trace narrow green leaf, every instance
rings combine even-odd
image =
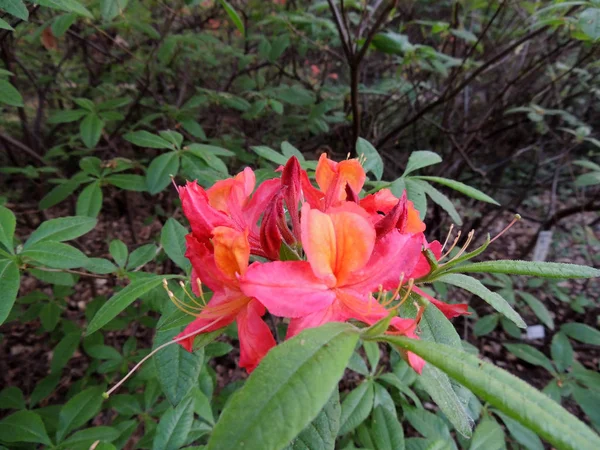
[[[448,213],[450,217],[458,226],[462,226],[462,220],[456,209],[450,199],[445,195],[430,184],[424,181],[420,180],[412,180],[413,182],[417,182],[425,193],[427,195],[431,198],[433,202],[437,204]]]
[[[512,437],[519,443],[529,450],[543,450],[544,447],[538,435],[515,420],[500,412],[495,410],[492,412],[502,419]]]
[[[76,109],[74,110],[60,110],[55,112],[49,117],[48,122],[50,124],[54,124],[69,123],[74,122],[80,119],[88,113],[87,111],[80,109]]]
[[[413,352],[442,370],[496,408],[534,431],[553,445],[562,449],[600,448],[600,437],[589,429],[586,425],[568,412],[557,403],[525,382],[503,370],[481,360],[476,356],[463,352],[459,352],[448,346],[410,339],[404,337],[384,336],[381,339]]]
[[[198,377],[202,368],[204,357],[204,351],[187,352],[181,345],[175,344],[167,347],[157,353],[153,358],[159,382],[163,391],[170,403],[174,406],[178,405],[183,398],[188,394],[193,386],[197,385],[198,381]],[[181,327],[164,330],[160,330],[156,333],[153,347],[156,348],[161,345],[172,340],[181,331]]]
[[[147,244],[142,246],[141,246],[134,250],[129,257],[126,268],[128,270],[132,270],[139,267],[144,265],[150,261],[153,260],[156,255],[157,251],[157,247],[153,244]]]
[[[519,358],[532,364],[543,367],[547,370],[552,373],[557,373],[553,366],[550,360],[542,353],[540,351],[529,345],[523,344],[504,344],[505,347],[513,354]]]
[[[408,178],[404,178],[404,184],[407,194],[407,198],[413,202],[415,207],[419,213],[421,220],[425,218],[427,211],[427,201],[424,190],[421,185],[414,180]]]
[[[160,420],[153,443],[152,450],[177,450],[185,444],[193,422],[194,403],[192,398],[189,397],[184,400],[175,408],[171,407],[164,413]]]
[[[469,450],[501,450],[506,449],[506,445],[504,432],[502,428],[494,419],[487,418],[482,420],[475,430]]]
[[[101,136],[102,130],[104,126],[104,122],[94,113],[89,113],[83,120],[80,124],[80,135],[83,142],[87,148],[91,149],[95,148],[99,141]]]
[[[219,2],[223,7],[228,15],[240,33],[245,37],[245,29],[244,24],[240,17],[233,7],[225,0],[219,0]]]
[[[95,441],[111,442],[117,439],[121,433],[118,429],[106,426],[99,426],[82,430],[75,433],[63,442],[67,449],[77,446],[87,447],[88,448],[93,445]]]
[[[359,158],[364,158],[364,162],[363,167],[365,172],[372,172],[378,181],[382,179],[384,167],[383,161],[378,152],[372,144],[363,138],[358,138],[356,145],[356,153]]]
[[[15,262],[10,260],[0,260],[0,292],[2,295],[0,302],[0,325],[5,321],[12,309],[18,293],[20,284],[20,274],[17,266]]]
[[[168,141],[157,135],[150,133],[146,131],[138,131],[130,133],[123,136],[125,140],[126,140],[140,147],[146,148],[165,149],[173,149],[173,145]]]
[[[0,409],[26,409],[26,405],[23,393],[20,388],[13,386],[7,387],[0,392]]]
[[[379,406],[374,409],[371,422],[370,432],[374,445],[374,450],[402,450],[405,448],[403,428],[396,417],[384,407]]]
[[[0,29],[6,29],[4,30],[14,31],[14,28],[8,22],[1,18],[0,19]]]
[[[251,149],[257,154],[261,157],[276,164],[283,165],[287,164],[288,157],[285,156],[266,146],[252,146]]]
[[[478,318],[474,326],[473,332],[476,337],[480,337],[488,334],[494,330],[497,326],[499,322],[501,316],[498,314],[491,314]],[[514,323],[509,321],[508,323]]]
[[[16,224],[16,219],[14,213],[6,207],[0,205],[0,242],[10,253],[14,253],[14,249],[13,240]]]
[[[600,346],[600,331],[589,326],[584,324],[578,323],[568,323],[561,326],[561,331],[565,333],[570,337],[583,343],[587,344]]]
[[[417,178],[423,180],[435,182],[443,185],[462,193],[467,196],[478,200],[496,205],[499,205],[499,203],[484,193],[472,187],[460,182],[453,180],[445,178],[432,176],[417,176],[413,178]]]
[[[76,214],[82,216],[87,216],[93,218],[97,217],[102,207],[103,196],[99,180],[91,183],[85,188],[83,189],[78,198],[76,206]]]
[[[60,242],[52,241],[41,241],[30,246],[27,250],[23,251],[22,255],[50,268],[63,269],[71,269],[85,266],[88,261],[87,256],[74,247]]]
[[[53,445],[47,433],[43,422],[38,414],[25,410],[14,413],[0,421],[0,440],[8,443],[19,442],[23,442],[40,443],[49,446]]]
[[[65,199],[78,188],[81,182],[76,180],[70,180],[56,186],[47,194],[42,198],[39,205],[40,209],[46,209],[55,205],[61,202]]]
[[[0,102],[11,106],[20,107],[24,106],[22,97],[18,90],[14,87],[11,83],[4,79],[0,79]]]
[[[96,386],[87,389],[77,394],[66,403],[61,409],[59,416],[59,423],[57,433],[57,441],[61,442],[68,432],[78,428],[94,417],[100,411],[103,400],[102,394],[103,390],[103,386]]]
[[[307,426],[318,414],[331,395],[341,377],[358,340],[358,330],[351,325],[342,323],[330,323],[318,328],[308,329],[272,349],[242,387],[230,400],[215,427],[208,444],[207,450],[243,448],[247,450],[276,450],[285,446]]]
[[[64,11],[68,12],[72,12],[90,19],[94,18],[90,11],[80,3],[75,0],[36,0],[36,3],[50,8]]]
[[[475,273],[500,273],[516,275],[523,275],[557,279],[576,278],[589,278],[600,277],[600,270],[586,266],[572,264],[548,262],[538,262],[514,260],[496,260],[467,264],[452,268],[450,272]]]
[[[29,15],[28,10],[25,4],[20,0],[0,0],[0,9],[5,11],[11,15],[16,17],[24,21],[27,21]]]
[[[89,324],[85,335],[89,335],[101,328],[113,319],[130,305],[138,298],[162,283],[163,279],[167,279],[175,278],[175,275],[169,275],[165,276],[157,276],[139,279],[133,282],[109,299],[97,312]]]
[[[373,407],[374,397],[374,387],[372,381],[365,381],[356,388],[343,400],[342,404],[340,422],[340,428],[338,435],[343,435],[353,430],[361,424],[369,415]]]
[[[341,408],[339,400],[339,392],[335,388],[330,398],[316,418],[287,446],[282,450],[334,450],[336,439],[340,425],[340,420]]]
[[[53,374],[60,375],[60,373],[72,356],[78,347],[81,339],[80,331],[76,331],[65,335],[62,339],[56,346],[53,351],[52,361],[50,365],[51,373]]]
[[[551,352],[552,358],[557,367],[560,372],[565,372],[568,368],[572,366],[574,358],[574,352],[569,340],[565,334],[561,332],[554,334],[551,345]]]
[[[126,245],[122,240],[116,239],[110,242],[109,246],[109,250],[110,254],[118,265],[121,267],[124,267],[127,261],[128,255],[128,250]]]
[[[100,258],[88,258],[88,263],[83,267],[87,270],[93,273],[100,274],[106,274],[115,272],[119,269],[112,262],[106,259]]]
[[[172,176],[176,176],[179,170],[180,160],[178,154],[175,152],[169,152],[156,157],[150,164],[146,176],[146,183],[148,191],[153,195],[160,192],[169,185]]]
[[[161,232],[161,243],[166,253],[177,265],[188,273],[190,272],[191,264],[185,256],[186,246],[185,235],[188,233],[186,228],[173,218],[169,218],[165,224]]]
[[[133,191],[142,192],[147,190],[146,182],[145,177],[140,175],[126,174],[117,174],[108,176],[105,180],[109,183],[113,185],[122,189]]]
[[[122,14],[128,3],[128,0],[102,0],[100,9],[102,17],[105,22],[109,22],[113,20],[117,16]]]
[[[554,330],[554,322],[552,317],[550,313],[543,303],[532,295],[526,292],[521,291],[517,291],[518,293],[532,310],[538,319],[551,330]]]
[[[304,155],[295,147],[290,143],[287,141],[283,141],[280,145],[281,150],[282,154],[288,158],[292,158],[290,157],[295,156],[301,163],[305,161]]]
[[[518,313],[499,295],[491,291],[475,278],[460,274],[447,274],[439,278],[438,281],[450,284],[466,290],[480,297],[494,308],[521,328],[525,328],[526,324]]]
[[[64,217],[48,220],[42,223],[30,236],[24,244],[25,250],[34,244],[41,241],[56,241],[60,242],[74,239],[87,233],[93,229],[98,221],[94,218],[82,216],[72,216],[70,217]]]

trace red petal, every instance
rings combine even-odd
[[[249,302],[246,308],[242,309],[237,316],[238,334],[240,345],[240,355],[239,366],[245,368],[249,374],[253,371],[270,349],[276,345],[275,340],[267,324],[263,321],[261,317],[265,312],[265,307],[255,300]]]

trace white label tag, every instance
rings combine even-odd
[[[552,230],[546,230],[539,233],[533,254],[533,261],[540,261],[542,262],[546,260],[552,240],[553,232]]]

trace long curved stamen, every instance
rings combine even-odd
[[[407,288],[406,292],[403,297],[398,304],[389,309],[391,310],[390,311],[396,310],[402,306],[405,301],[409,298],[411,293],[414,286],[414,279],[410,278],[408,282]]]
[[[182,281],[180,281],[180,285],[187,297],[196,305],[201,308],[206,305],[200,304],[189,292],[186,288],[185,283]]]
[[[442,251],[443,251],[447,244],[454,228],[454,224],[451,224],[449,230],[442,247]]]
[[[472,240],[474,236],[474,230],[471,230],[468,234],[467,239],[465,243],[459,252],[450,260],[445,264],[447,264],[457,259],[466,251]]]
[[[450,253],[455,247],[456,246],[461,235],[461,231],[459,231],[453,242],[451,246],[446,253],[445,253],[439,258],[439,262],[440,261],[449,255]]]
[[[220,319],[217,319],[204,327],[191,333],[190,333],[161,345],[154,350],[146,356],[139,362],[114,386],[108,391],[103,394],[103,397],[106,399],[128,379],[142,364],[159,351],[168,346],[179,342],[199,334],[213,325],[217,323]]]
[[[187,314],[197,317],[203,309],[202,307],[197,307],[187,304],[183,302],[169,289],[167,280],[163,278],[163,287],[166,291],[169,297],[172,302],[178,309]]]
[[[521,218],[520,214],[515,214],[515,215],[512,221],[497,235],[490,241],[490,244],[500,237],[512,227],[515,223],[521,219]]]

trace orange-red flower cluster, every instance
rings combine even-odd
[[[427,247],[439,259],[442,246],[436,241],[428,243],[423,234],[425,227],[413,205],[404,195],[398,199],[387,189],[358,198],[367,176],[357,158],[335,163],[322,154],[316,169],[316,188],[294,156],[281,169],[281,177],[265,181],[255,191],[255,176],[250,168],[205,190],[192,181],[179,189],[183,210],[193,230],[187,237],[187,256],[192,264],[192,285],[196,294],[201,295],[201,283],[213,290],[212,299],[180,336],[189,336],[180,343],[188,350],[192,349],[194,331],[211,332],[236,321],[241,351],[239,364],[250,372],[276,343],[269,328],[262,318],[267,311],[272,315],[290,319],[286,337],[292,337],[304,329],[329,322],[354,320],[371,325],[388,316],[398,303],[401,291],[407,291],[413,280],[427,274],[431,267],[421,251]],[[416,318],[393,317],[388,332],[417,338],[416,331],[422,309]],[[447,305],[414,288],[421,295],[425,296],[450,318],[466,312],[466,305]],[[408,361],[419,373],[425,362],[409,352]]]

